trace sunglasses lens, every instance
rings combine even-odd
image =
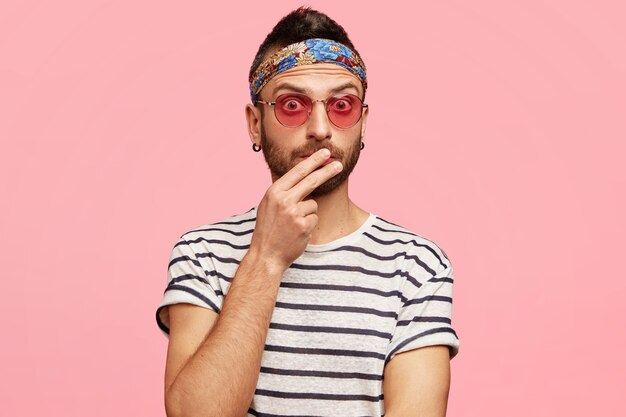
[[[350,94],[345,94],[332,97],[328,101],[328,108],[327,106],[328,115],[332,123],[341,128],[347,128],[353,126],[361,118],[362,102],[358,97]]]
[[[311,109],[312,103],[310,98],[304,94],[294,93],[290,93],[279,96],[274,107],[276,117],[281,124],[287,127],[297,127],[303,124],[308,119]],[[350,94],[339,94],[328,99],[326,108],[329,119],[336,126],[342,128],[348,128],[356,124],[361,116],[362,106],[362,102],[357,96]]]
[[[311,103],[310,99],[306,95],[298,94],[285,94],[280,96],[276,99],[275,110],[276,117],[280,123],[287,127],[296,127],[302,125],[307,120]]]

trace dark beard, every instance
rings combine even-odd
[[[314,189],[309,195],[309,197],[315,197],[324,195],[332,191],[344,182],[349,176],[355,167],[360,155],[361,140],[356,141],[353,146],[348,149],[347,153],[337,148],[331,142],[323,143],[318,143],[312,140],[318,146],[307,145],[295,150],[289,155],[278,147],[268,142],[265,130],[261,122],[261,145],[264,157],[274,179],[280,178],[296,165],[295,159],[299,156],[305,154],[314,154],[318,149],[326,148],[330,150],[332,155],[338,159],[343,165],[343,170]]]

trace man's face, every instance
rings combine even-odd
[[[274,181],[285,174],[298,163],[321,148],[328,148],[331,152],[331,157],[342,162],[344,168],[341,172],[316,188],[309,196],[315,197],[326,194],[344,183],[354,168],[359,158],[361,138],[364,131],[367,109],[357,124],[349,128],[339,128],[331,123],[326,112],[324,103],[316,102],[307,121],[303,125],[293,128],[282,126],[275,117],[273,107],[258,103],[257,106],[264,106],[260,129],[261,147]],[[357,78],[344,69],[334,64],[314,64],[293,68],[276,76],[261,90],[259,100],[274,101],[279,95],[290,92],[303,92],[312,99],[326,99],[336,93],[350,93],[359,97],[363,96],[362,86]],[[341,86],[346,88],[334,91]]]

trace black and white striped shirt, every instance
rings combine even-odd
[[[453,269],[445,253],[435,243],[370,213],[369,217],[359,229],[348,235],[326,244],[307,246],[304,252],[287,270],[282,278],[265,345],[258,382],[247,416],[320,416],[347,417],[384,415],[383,372],[385,364],[398,353],[429,345],[449,345],[452,358],[459,352],[459,340],[451,325]],[[256,220],[256,207],[247,212],[216,223],[200,226],[185,233],[173,247],[168,270],[168,283],[161,303],[156,312],[157,324],[167,337],[169,331],[168,304],[189,303],[211,309],[219,313],[241,259],[249,247]]]

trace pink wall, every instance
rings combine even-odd
[[[378,2],[373,10],[362,1],[307,1],[344,25],[368,65],[370,117],[364,152],[352,180],[352,196],[359,205],[436,241],[452,259],[456,274],[453,324],[462,342],[459,355],[454,361],[448,416],[512,417],[625,415],[626,361],[623,355],[626,276],[617,263],[624,254],[626,183],[623,167],[626,132],[626,9],[620,1],[515,1]],[[0,6],[0,183],[2,194],[0,229],[3,276],[0,400],[3,416],[164,416],[162,389],[166,342],[153,316],[164,289],[169,252],[177,237],[188,229],[248,209],[257,203],[271,180],[261,157],[250,150],[242,111],[248,100],[247,73],[256,49],[276,21],[299,2],[223,2],[223,6],[208,6],[209,2],[99,1],[3,1]]]

